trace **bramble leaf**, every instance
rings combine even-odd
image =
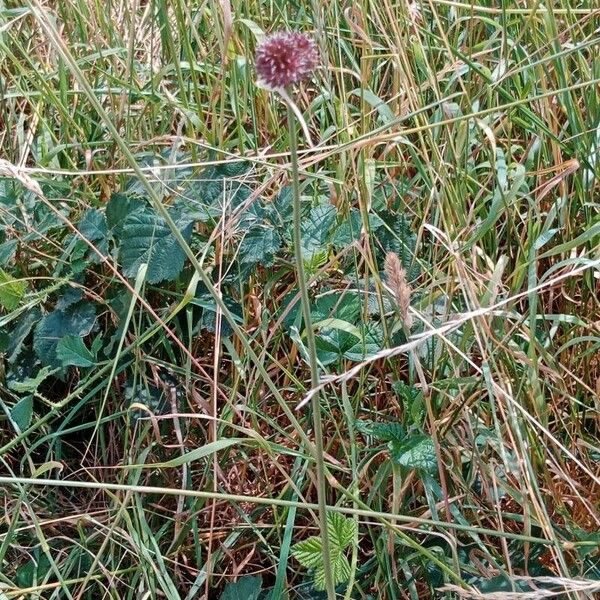
[[[322,542],[320,538],[314,536],[295,544],[292,548],[292,554],[305,568],[316,568],[317,566],[322,565],[323,560],[322,553]]]
[[[17,380],[15,379],[8,380],[8,388],[19,393],[31,393],[36,392],[42,382],[49,376],[57,371],[48,366],[46,366],[38,370],[34,377],[21,378]]]
[[[27,285],[25,281],[16,279],[2,269],[0,269],[0,306],[1,306],[10,311],[16,309],[25,293]]]
[[[56,349],[57,358],[61,361],[63,367],[71,366],[82,367],[89,367],[93,366],[97,363],[96,358],[85,345],[80,336],[68,335],[59,340]]]
[[[236,582],[231,582],[226,585],[220,598],[220,600],[257,600],[262,589],[262,578],[258,576],[244,576]]]
[[[395,441],[390,442],[390,450],[393,461],[407,468],[420,470],[428,472],[435,472],[437,468],[437,456],[432,438],[425,435],[413,435],[401,442]]]
[[[88,209],[82,216],[78,226],[80,233],[98,249],[102,254],[106,256],[108,249],[108,227],[105,215],[97,209]],[[87,254],[91,262],[100,262],[101,258],[86,245],[84,247],[88,250]]]
[[[325,251],[329,241],[329,231],[335,220],[336,216],[336,210],[334,206],[330,204],[320,204],[310,210],[309,215],[301,222],[301,233],[302,239],[301,243],[302,255],[305,261],[310,262],[316,255],[321,254]]]
[[[351,570],[349,562],[343,551],[354,543],[357,532],[357,525],[354,519],[348,518],[341,514],[329,512],[327,516],[327,528],[330,545],[330,561],[334,586],[344,582],[350,578]],[[325,590],[325,575],[322,550],[322,541],[320,537],[313,536],[292,546],[292,554],[305,568],[314,569],[314,585],[317,590]]]
[[[273,264],[276,253],[281,246],[281,239],[277,232],[271,227],[255,225],[250,228],[241,242],[239,252],[239,258],[242,265],[250,265],[259,264],[263,266],[269,266]]]
[[[351,545],[357,532],[357,524],[355,520],[338,513],[329,513],[328,516],[327,522],[329,538],[333,547],[342,552],[349,546]]]
[[[61,364],[56,352],[57,345],[62,338],[68,336],[84,337],[90,333],[95,323],[96,315],[95,305],[89,303],[81,303],[64,310],[56,310],[46,315],[37,325],[34,332],[34,349],[42,364],[60,368]]]
[[[129,214],[124,221],[121,234],[119,258],[125,276],[132,278],[136,276],[140,266],[145,262],[148,266],[146,280],[150,283],[156,283],[166,280],[172,280],[176,278],[184,267],[185,259],[185,254],[164,219],[157,215],[148,207],[144,207]],[[181,232],[186,241],[190,240],[192,229],[192,222],[188,220],[179,223]]]
[[[108,226],[113,234],[118,238],[120,238],[124,222],[129,215],[136,211],[144,208],[144,201],[138,197],[126,194],[118,193],[113,193],[110,198],[106,206],[105,215]]]
[[[11,419],[16,423],[20,430],[22,432],[28,428],[31,422],[33,411],[33,395],[28,395],[17,402],[10,411]]]
[[[331,566],[332,570],[332,577],[334,585],[336,586],[347,581],[350,577],[351,573],[351,568],[348,560],[345,555],[341,554],[336,556],[334,561],[332,556]],[[323,565],[321,565],[315,569],[314,578],[314,585],[316,590],[325,590],[325,571]]]

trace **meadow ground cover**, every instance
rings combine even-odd
[[[0,598],[265,600],[469,598],[598,598],[600,586],[600,8],[595,1],[313,0],[108,0],[0,1],[0,502]]]

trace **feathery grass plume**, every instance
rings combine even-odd
[[[411,290],[406,278],[406,273],[397,254],[393,252],[388,252],[385,259],[384,269],[388,285],[395,297],[405,327],[410,330],[412,323],[412,317],[409,312],[410,304]]]
[[[318,53],[316,43],[305,34],[298,32],[287,32],[283,31],[266,36],[259,45],[256,51],[256,69],[258,76],[258,82],[260,86],[270,90],[280,90],[297,83],[306,78],[316,67],[318,60]]]

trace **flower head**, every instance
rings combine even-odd
[[[261,86],[272,90],[285,88],[306,78],[316,67],[318,60],[318,52],[315,42],[304,34],[297,32],[278,32],[265,37],[259,45],[256,52],[256,68],[258,75],[258,82]]]

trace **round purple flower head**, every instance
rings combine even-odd
[[[256,52],[256,68],[258,76],[258,83],[263,87],[273,90],[285,88],[306,78],[316,67],[318,60],[318,52],[315,42],[304,34],[297,32],[278,32],[265,37],[259,45]]]

